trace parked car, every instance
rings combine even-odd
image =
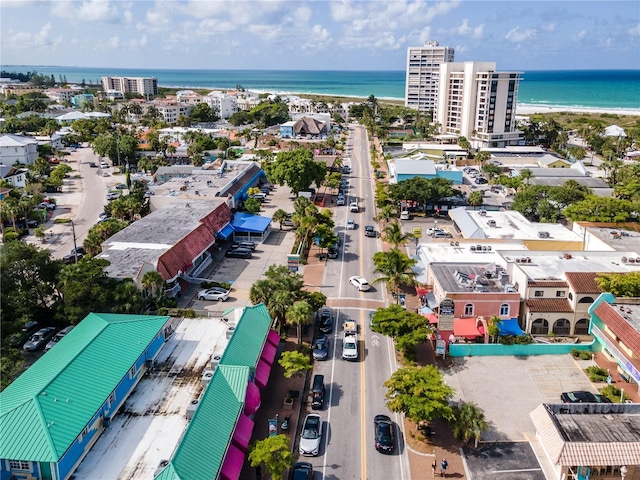
[[[355,224],[354,220],[351,220],[351,219],[347,221],[346,228],[348,230],[355,230]]]
[[[96,168],[99,166],[94,162],[89,162],[89,167],[92,168]]]
[[[486,178],[482,177],[478,177],[474,179],[475,184],[488,184],[488,180]]]
[[[410,212],[408,211],[402,211],[400,215],[400,219],[403,220],[410,220]]]
[[[22,327],[20,332],[14,334],[9,337],[9,344],[11,347],[18,348],[22,347],[40,327],[40,324],[36,321],[32,321],[34,320],[28,322]]]
[[[389,417],[385,415],[376,415],[374,418],[374,431],[375,447],[377,451],[385,453],[393,453],[395,446],[395,439],[393,423]]]
[[[255,251],[255,248],[256,250],[258,244],[256,242],[248,241],[240,241],[236,242],[232,242],[231,249],[235,249],[240,248],[250,249],[251,251]]]
[[[563,403],[613,403],[607,398],[602,395],[598,394],[594,394],[590,392],[586,391],[574,391],[570,392],[566,392],[562,393],[560,398]]]
[[[57,205],[55,204],[57,203],[49,202],[42,202],[38,204],[38,208],[40,209],[55,210]]]
[[[337,246],[335,245],[331,246],[330,246],[327,251],[327,255],[329,259],[334,259],[338,258],[339,254],[339,250]]]
[[[348,165],[344,165],[342,169],[342,173],[345,174],[349,174],[351,173],[351,169]]]
[[[444,232],[444,230],[438,227],[427,228],[427,235],[432,235],[437,232]]]
[[[326,335],[321,335],[315,340],[313,347],[312,355],[314,360],[326,360],[328,357],[328,345],[329,341]]]
[[[357,202],[351,202],[349,207],[350,211],[351,212],[355,213],[359,212],[359,206]]]
[[[367,280],[363,277],[359,276],[353,276],[349,278],[349,282],[360,291],[366,291],[370,289],[370,285]]]
[[[316,456],[318,455],[322,438],[322,420],[319,414],[308,414],[304,420],[300,437],[299,446],[299,454],[306,456]]]
[[[368,237],[373,237],[373,238],[377,237],[377,233],[372,225],[367,225],[364,227],[365,231],[365,236]]]
[[[286,217],[282,222],[282,226],[288,226],[293,227],[294,225],[294,223],[291,217]]]
[[[23,350],[29,352],[33,352],[45,347],[51,338],[55,335],[56,331],[55,327],[46,327],[37,331],[23,346]]]
[[[105,220],[111,217],[108,216],[110,215],[105,212],[101,212],[98,218],[101,220]]]
[[[229,291],[219,287],[212,287],[214,288],[205,289],[200,291],[197,296],[198,300],[226,301],[229,296]]]
[[[120,183],[115,186],[115,189],[120,190],[125,190],[127,188],[126,184]]]
[[[296,462],[293,468],[290,476],[290,480],[313,480],[313,468],[311,464],[307,462]]]
[[[239,248],[235,249],[232,249],[228,250],[225,254],[227,257],[247,259],[252,257],[252,252],[250,249],[244,248]]]
[[[452,238],[452,234],[448,232],[444,231],[436,231],[430,236],[433,238]]]
[[[101,169],[105,169],[109,168],[108,164],[106,162],[102,161],[101,163],[100,161],[100,167]]]
[[[54,335],[48,343],[46,344],[45,349],[47,351],[49,350],[54,346],[65,336],[75,327],[72,325],[66,327],[62,330]]]
[[[337,206],[344,206],[346,202],[345,196],[341,194],[342,195],[338,195],[336,203]]]
[[[267,197],[268,196],[264,193],[255,193],[257,194],[252,194],[247,197],[250,198],[254,198],[262,202],[266,201]]]
[[[71,250],[70,253],[71,255],[75,255],[76,253],[82,255],[86,255],[87,252],[86,251],[82,246],[80,246]]]
[[[122,195],[118,192],[110,192],[106,194],[106,198],[109,202],[110,201],[114,200],[120,197]]]
[[[69,265],[75,263],[76,259],[76,255],[79,262],[84,256],[84,255],[79,253],[77,254],[73,254],[65,255],[62,259],[63,264],[65,265]]]
[[[333,326],[333,317],[330,308],[323,308],[320,313],[319,326],[319,330],[323,333],[331,333]]]

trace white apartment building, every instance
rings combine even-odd
[[[217,111],[219,116],[223,119],[229,119],[234,113],[238,111],[237,97],[218,91],[212,91],[201,100],[213,109]]]
[[[78,91],[73,89],[56,88],[52,88],[44,91],[43,93],[49,98],[58,103],[70,102],[72,98],[78,94]]]
[[[405,106],[423,112],[431,111],[435,114],[437,102],[440,70],[440,64],[454,62],[454,51],[453,47],[442,46],[436,41],[426,41],[423,47],[409,47],[407,53],[406,82]]]
[[[154,102],[153,104],[162,115],[165,122],[171,125],[176,124],[178,119],[180,116],[187,117],[189,116],[193,107],[192,105],[174,103],[172,102]]]
[[[116,90],[122,92],[123,94],[130,93],[137,93],[147,97],[156,96],[158,92],[157,78],[135,77],[102,77],[102,86],[104,91]]]
[[[203,101],[202,96],[196,92],[189,90],[181,90],[176,93],[176,100],[181,104],[195,105]]]
[[[0,164],[7,166],[13,165],[16,163],[27,165],[33,164],[38,155],[38,142],[33,138],[20,135],[8,134],[0,135]]]
[[[465,136],[470,142],[472,146],[478,148],[482,147],[497,148],[520,144],[523,134],[516,129],[515,117],[519,83],[521,79],[521,72],[497,72],[495,62],[465,62],[461,63],[442,63],[440,69],[437,107],[434,120],[441,124],[441,135]]]

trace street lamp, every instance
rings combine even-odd
[[[77,265],[78,261],[78,254],[76,241],[75,228],[73,220],[71,222],[73,239],[74,249],[73,251],[74,255],[75,262]]]

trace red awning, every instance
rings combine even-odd
[[[267,337],[267,341],[277,347],[279,344],[280,340],[280,336],[276,331],[270,330],[268,335]]]
[[[230,442],[221,471],[220,478],[222,480],[238,480],[241,472],[245,457],[245,453],[231,442]]]
[[[255,414],[260,407],[261,403],[261,396],[260,391],[257,385],[252,382],[248,382],[245,398],[245,404],[244,411],[245,415],[251,415]]]
[[[264,345],[261,356],[261,360],[266,362],[272,366],[276,355],[277,347],[272,344],[273,343],[266,342]]]
[[[271,367],[268,363],[261,359],[258,364],[255,374],[255,382],[257,386],[263,389],[266,387],[270,373]]]
[[[241,415],[237,423],[232,440],[235,446],[240,448],[246,452],[252,436],[254,425],[254,421],[249,418],[245,415]]]
[[[476,325],[476,318],[468,318],[463,319],[454,319],[454,329],[453,331],[455,336],[469,338],[474,338],[481,335]]]
[[[426,296],[426,294],[430,292],[430,290],[424,287],[420,286],[416,286],[415,288],[418,296]]]
[[[437,324],[438,322],[438,318],[437,314],[433,313],[429,313],[431,314],[422,314],[424,317],[428,319],[430,324]]]

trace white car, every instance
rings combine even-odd
[[[357,202],[351,202],[349,207],[350,211],[351,212],[355,213],[359,212],[359,206]]]
[[[349,282],[354,286],[360,291],[366,291],[370,289],[370,285],[367,280],[363,277],[359,276],[353,276],[349,278]]]
[[[410,215],[409,211],[402,211],[400,215],[400,219],[403,220],[410,220]]]
[[[318,455],[322,438],[322,420],[319,414],[308,414],[305,418],[303,425],[299,443],[299,454],[306,456],[316,456]]]
[[[106,199],[110,201],[118,198],[122,195],[118,192],[110,192],[106,195]]]
[[[437,232],[442,232],[446,231],[438,227],[434,227],[432,228],[427,229],[427,235],[431,236],[432,235]]]
[[[355,224],[354,220],[348,220],[346,225],[346,229],[349,230],[355,230]]]
[[[227,301],[229,295],[229,291],[219,287],[208,288],[210,289],[201,290],[198,294],[197,299],[199,300]]]
[[[345,199],[344,195],[338,195],[337,200],[337,206],[344,206],[345,204]]]

